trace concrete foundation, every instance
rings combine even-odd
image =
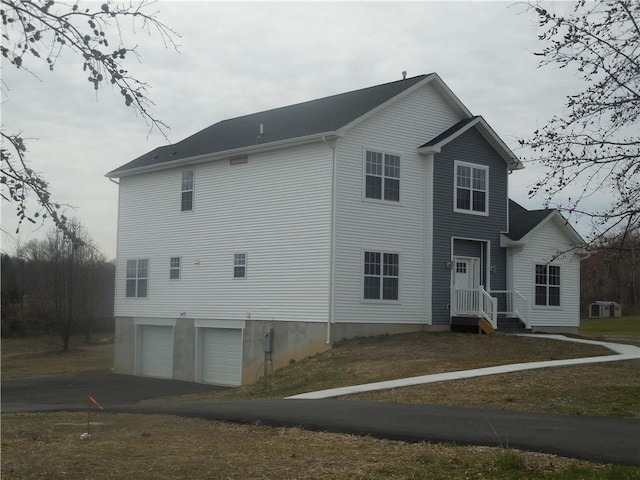
[[[351,338],[422,331],[439,331],[448,330],[449,326],[434,326],[418,324],[342,323],[332,324],[329,330],[327,323],[305,322],[248,320],[244,321],[211,321],[211,328],[237,328],[242,331],[242,384],[250,384],[290,363],[329,349],[334,342]],[[196,381],[196,365],[197,361],[196,330],[209,321],[203,320],[195,321],[187,318],[169,319],[147,319],[128,317],[117,317],[115,323],[114,368],[115,373],[138,374],[139,367],[136,363],[136,329],[146,325],[164,325],[173,327],[173,379],[188,381]],[[266,329],[273,329],[273,346],[270,352],[265,352],[264,333]]]

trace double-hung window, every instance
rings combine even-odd
[[[364,251],[364,287],[363,298],[366,300],[399,300],[399,254],[373,251]]]
[[[237,279],[246,278],[246,263],[247,259],[246,257],[246,253],[235,253],[234,256],[234,265],[233,278]]]
[[[396,155],[387,154],[379,152],[370,151],[366,151],[365,198],[399,202],[400,198],[400,157]]]
[[[135,259],[133,260],[127,260],[126,277],[126,297],[147,297],[148,283],[148,259]]]
[[[535,264],[535,305],[542,306],[560,306],[560,266],[554,265]]]
[[[189,211],[193,210],[194,184],[194,173],[193,169],[190,169],[182,171],[182,180],[181,207],[181,211]]]
[[[181,276],[181,271],[180,273],[181,265],[181,258],[179,257],[171,257],[170,259],[169,278],[172,280],[179,280]]]
[[[489,174],[488,167],[461,162],[454,162],[455,174],[454,210],[458,212],[486,215],[488,214],[488,178]]]

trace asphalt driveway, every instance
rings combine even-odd
[[[87,395],[93,395],[109,413],[138,413],[175,415],[238,423],[277,426],[299,426],[307,429],[366,435],[382,438],[416,442],[421,441],[500,446],[549,453],[601,462],[640,465],[640,419],[539,414],[428,405],[411,405],[341,400],[305,400],[283,399],[227,401],[139,405],[141,400],[163,396],[209,391],[223,388],[203,384],[111,374],[91,376],[2,381],[2,413],[86,409]]]
[[[106,410],[115,405],[131,405],[150,398],[188,394],[224,389],[224,387],[187,382],[117,374],[103,374],[69,377],[49,377],[29,379],[3,380],[1,387],[1,413],[84,409],[87,405],[87,398],[91,394]]]

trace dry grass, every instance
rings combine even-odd
[[[628,316],[624,317],[595,319],[581,319],[580,335],[591,338],[606,341],[624,343],[640,346],[640,316]]]
[[[71,376],[85,374],[108,372],[112,368],[113,356],[113,334],[106,334],[99,337],[99,342],[95,344],[84,344],[79,336],[72,338],[70,349],[67,353],[62,351],[60,338],[53,336],[48,336],[12,338],[2,338],[1,345],[1,379],[53,376]]]
[[[387,402],[436,404],[564,414],[616,416],[640,418],[640,360],[626,361],[538,370],[460,380],[453,382],[442,382],[398,389],[352,395],[349,399]]]
[[[446,332],[442,333],[416,333],[355,339],[338,344],[333,349],[292,364],[251,385],[230,390],[189,396],[183,399],[214,399],[280,397],[316,390],[429,374],[514,363],[606,355],[611,355],[610,350],[597,346],[534,338],[495,335],[489,336]]]
[[[85,442],[80,441],[80,434],[86,430],[85,419],[81,413],[3,415],[2,450],[2,478],[9,480],[32,479],[99,479],[122,478],[149,479],[203,478],[220,479],[533,479],[639,479],[639,468],[603,465],[548,455],[485,447],[464,447],[428,444],[411,444],[363,437],[259,426],[231,425],[201,420],[162,416],[97,414],[94,418],[93,441]]]

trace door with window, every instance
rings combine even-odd
[[[453,274],[454,279],[453,283],[456,289],[461,290],[470,290],[478,288],[480,284],[480,259],[472,257],[455,257],[454,261]]]

